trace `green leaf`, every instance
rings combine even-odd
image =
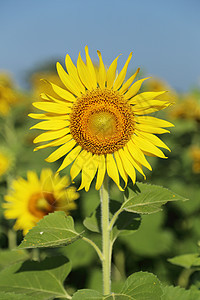
[[[160,300],[163,292],[160,286],[160,283],[156,276],[150,273],[144,272],[137,272],[128,277],[120,293],[131,297],[133,297],[129,299],[138,300],[145,300],[149,299],[156,300]]]
[[[99,205],[91,215],[90,217],[86,217],[84,221],[83,222],[84,226],[89,230],[93,232],[95,232],[100,233],[101,229],[100,230],[101,226],[100,220],[101,216],[101,209]]]
[[[24,294],[29,295],[38,299],[51,299],[57,297],[62,297],[66,298],[67,294],[63,286],[63,282],[71,270],[71,266],[67,258],[63,256],[57,256],[59,257],[47,258],[43,262],[27,261],[23,263],[18,263],[11,266],[7,268],[0,272],[0,288],[1,292],[13,292],[19,294]]]
[[[179,287],[169,286],[165,286],[167,287],[163,287],[163,294],[161,298],[161,300],[173,300],[171,299],[178,300],[200,300],[200,292],[198,291],[185,290],[185,289]]]
[[[72,300],[81,300],[79,299],[84,300],[103,300],[103,298],[102,294],[94,290],[85,289],[77,291],[74,295],[73,294]]]
[[[66,216],[65,212],[59,211],[50,214],[46,216],[38,222],[36,226],[31,229],[27,234],[22,242],[18,248],[23,248],[21,249],[27,248],[50,247],[55,247],[69,244],[75,241],[82,236],[75,231],[73,218],[70,216]]]
[[[35,297],[29,296],[25,294],[21,294],[11,293],[0,292],[0,299],[3,300],[25,300],[23,299],[30,300],[35,300]]]
[[[183,197],[178,195],[167,189],[160,186],[145,184],[141,183],[137,183],[137,184],[132,191],[132,189],[128,187],[125,194],[125,201],[122,205],[122,208],[127,211],[142,214],[149,214],[157,212],[161,210],[161,206],[167,203],[169,201],[186,200],[188,200]]]
[[[169,262],[175,265],[181,266],[185,268],[197,267],[200,266],[200,255],[198,253],[195,253],[191,254],[187,254],[178,256],[168,259]]]
[[[1,250],[0,253],[0,270],[1,270],[10,265],[21,261],[25,261],[25,260],[29,259],[29,255],[28,252],[21,250],[12,250],[14,251],[8,250]]]

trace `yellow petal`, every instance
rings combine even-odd
[[[134,186],[136,179],[136,174],[135,169],[128,159],[126,155],[126,154],[123,149],[119,149],[118,152],[121,159],[123,165],[126,172],[132,180]]]
[[[85,47],[86,60],[86,64],[88,71],[90,75],[90,79],[93,89],[96,89],[97,88],[97,84],[96,73],[94,67],[94,66],[91,59],[89,55],[88,46]]]
[[[142,106],[144,107],[140,106],[133,106],[133,112],[138,115],[143,115],[150,114],[150,113],[162,110],[172,105],[169,103],[165,103],[162,101],[157,101],[156,105],[151,105],[150,107],[148,103],[147,103]],[[155,99],[154,101],[156,101]]]
[[[129,87],[132,83],[136,77],[139,72],[140,68],[138,68],[136,72],[123,84],[120,90],[120,93],[123,94],[127,91]]]
[[[88,90],[92,90],[93,88],[93,82],[91,81],[91,77],[87,67],[83,61],[81,57],[80,52],[78,58],[77,62],[77,66],[78,74],[82,82]]]
[[[135,143],[134,144],[132,138],[127,144],[127,146],[132,157],[137,161],[150,170],[152,170],[152,169],[149,163],[146,159],[143,153]]]
[[[57,160],[68,153],[76,144],[76,141],[72,139],[73,140],[71,140],[65,144],[61,146],[45,159],[48,162],[53,162]]]
[[[86,193],[89,190],[91,183],[95,176],[97,170],[98,164],[98,160],[97,155],[93,155],[83,166],[82,173],[82,181],[80,186],[78,190],[85,188]]]
[[[35,107],[41,110],[42,110],[52,113],[62,114],[66,114],[71,112],[71,108],[67,107],[67,105],[63,104],[65,103],[61,104],[48,102],[34,102],[33,105]]]
[[[46,144],[39,146],[34,149],[34,151],[38,151],[38,150],[46,148],[55,146],[59,146],[63,144],[68,142],[69,141],[73,138],[71,134],[67,134],[66,136],[56,139],[56,140]]]
[[[92,155],[92,153],[88,152],[85,150],[83,150],[77,157],[72,166],[70,170],[71,180],[73,181],[74,179],[80,172],[81,171],[84,164],[84,163],[88,161]]]
[[[143,131],[145,132],[159,134],[168,133],[171,131],[158,127],[151,126],[147,124],[140,124],[136,123],[135,125],[135,129],[137,129],[139,131]]]
[[[34,129],[51,130],[56,130],[64,128],[68,126],[69,125],[69,121],[65,120],[50,120],[48,121],[43,121],[38,123],[30,128],[30,129]]]
[[[151,153],[156,156],[163,158],[167,158],[161,150],[154,145],[149,141],[145,139],[144,139],[140,136],[133,135],[135,136],[132,139],[135,143],[142,151],[147,151],[145,152]]]
[[[43,100],[47,100],[52,102],[53,99],[54,102],[64,105],[62,104],[67,105],[67,107],[72,107],[74,103],[64,99],[61,100],[57,99],[56,98],[44,93],[41,93],[40,96]]]
[[[113,90],[118,90],[121,86],[125,78],[128,66],[129,63],[132,57],[132,51],[129,55],[129,56],[123,68],[117,77],[115,81],[113,86]]]
[[[124,150],[124,152],[126,156],[135,169],[137,169],[144,177],[145,180],[146,178],[146,177],[142,169],[142,165],[134,159],[131,155],[127,146],[128,145],[125,145]]]
[[[136,131],[137,135],[142,137],[143,138],[148,140],[153,144],[156,146],[169,150],[171,152],[170,148],[161,140],[156,136],[150,133],[143,132],[139,131]]]
[[[117,61],[120,55],[111,63],[111,64],[107,72],[107,88],[110,89],[113,87],[113,83],[114,83],[116,77]]]
[[[165,91],[161,91],[159,92],[144,92],[137,95],[131,99],[129,101],[130,104],[137,104],[139,101],[139,103],[144,101],[147,102],[150,100],[152,100],[161,95],[165,94],[167,92]]]
[[[58,172],[59,172],[65,168],[74,161],[80,152],[82,148],[80,148],[82,147],[78,145],[77,147],[76,147],[72,150],[70,152],[69,151],[66,151],[70,153],[68,153],[68,154],[64,159],[60,167],[57,171]]]
[[[67,70],[69,75],[70,75],[70,80],[72,79],[74,83],[75,85],[76,83],[77,89],[81,91],[81,93],[85,93],[85,88],[81,82],[79,76],[78,77],[78,72],[76,67],[73,63],[69,55],[67,53],[65,61]]]
[[[106,165],[108,176],[111,177],[118,187],[120,191],[124,191],[123,190],[120,185],[119,178],[118,170],[114,159],[112,154],[107,154],[106,159]]]
[[[133,106],[133,110],[136,112],[143,110],[145,110],[151,108],[157,108],[162,109],[163,107],[167,107],[171,104],[168,102],[166,102],[158,100],[153,100],[145,101],[146,100],[139,102],[135,105]]]
[[[127,174],[124,169],[124,166],[123,165],[120,157],[118,151],[116,151],[115,153],[114,151],[114,156],[116,161],[117,167],[121,176],[125,183],[125,187],[124,188],[127,186],[128,178]]]
[[[150,77],[142,79],[141,79],[135,82],[130,88],[127,92],[128,93],[124,94],[124,98],[127,100],[131,98],[137,94],[141,87],[142,83],[146,80],[150,78]]]
[[[101,52],[97,50],[97,52],[99,59],[99,64],[98,77],[98,81],[100,88],[105,88],[106,76],[106,72],[104,64],[102,58]]]
[[[175,126],[171,123],[165,120],[160,119],[150,116],[139,116],[136,118],[136,122],[143,124],[149,125],[155,127],[173,127]]]
[[[65,71],[59,62],[57,62],[57,71],[59,76],[61,80],[68,90],[74,94],[79,97],[81,96],[81,93],[79,89],[76,85],[73,80]]]
[[[98,160],[99,160],[98,163],[98,170],[96,182],[96,187],[95,185],[96,190],[99,190],[103,183],[103,182],[105,175],[106,167],[105,160],[105,156],[103,155],[99,155]]]
[[[41,114],[31,113],[29,114],[28,115],[28,116],[34,119],[45,120],[54,119],[58,119],[69,120],[69,115],[57,115],[48,113],[44,114]]]
[[[67,100],[70,101],[74,102],[76,99],[73,94],[66,90],[60,87],[55,84],[54,84],[47,80],[42,80],[45,82],[49,83],[52,87],[52,88],[56,94],[62,98]]]
[[[41,134],[34,139],[33,142],[33,143],[37,143],[47,141],[56,139],[62,137],[70,132],[70,129],[68,128],[64,128],[62,129],[53,131],[49,131]]]

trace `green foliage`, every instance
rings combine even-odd
[[[199,253],[194,253],[190,254],[187,254],[178,256],[168,259],[169,262],[175,265],[181,266],[185,268],[198,267],[200,266],[200,257]]]
[[[70,216],[66,216],[65,212],[59,211],[50,214],[46,216],[38,222],[38,224],[30,230],[19,247],[17,247],[22,249],[26,248],[52,247],[70,244],[80,238],[80,234],[75,231],[73,218]]]
[[[28,261],[21,263],[14,264],[0,272],[0,288],[1,292],[13,292],[17,294],[24,294],[28,296],[34,297],[38,299],[52,299],[52,297],[62,297],[66,298],[67,294],[63,286],[63,282],[71,270],[71,265],[67,258],[62,256],[58,256],[60,257],[48,258],[41,262]]]
[[[2,250],[0,253],[0,270],[1,270],[12,264],[23,261],[27,260],[29,258],[29,254],[25,251],[21,250],[16,250],[12,251],[8,250]]]
[[[182,288],[170,286],[166,286],[164,287],[163,288],[163,294],[161,298],[161,300],[173,300],[171,299],[178,300],[200,300],[200,292],[196,291],[192,291],[186,290]]]
[[[183,197],[165,188],[158,186],[140,183],[137,183],[134,187],[134,189],[127,188],[127,190],[125,196],[125,201],[122,205],[122,208],[127,211],[142,214],[149,214],[157,212],[161,210],[161,206],[167,203],[169,201],[186,200],[188,200]]]

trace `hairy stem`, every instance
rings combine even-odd
[[[108,176],[106,175],[102,186],[100,191],[101,205],[101,217],[102,237],[102,246],[103,258],[102,262],[103,282],[103,291],[104,295],[106,295],[110,294],[111,286],[111,278],[110,280],[111,272],[111,250],[110,252],[111,246],[110,238],[109,221],[109,201],[108,180]]]

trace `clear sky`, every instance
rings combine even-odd
[[[83,54],[84,47],[87,43],[92,58],[97,60],[96,49],[101,50],[104,61],[108,65],[120,53],[124,54],[120,58],[119,69],[125,61],[129,53],[133,51],[134,55],[129,67],[130,71],[138,67],[144,67],[148,74],[158,76],[169,82],[172,87],[185,91],[192,86],[200,83],[200,0],[171,0],[165,1],[159,0],[44,0],[0,0],[0,70],[9,70],[19,84],[27,72],[49,59],[60,57],[64,59],[66,53],[69,53],[73,60],[77,59],[80,50]]]

